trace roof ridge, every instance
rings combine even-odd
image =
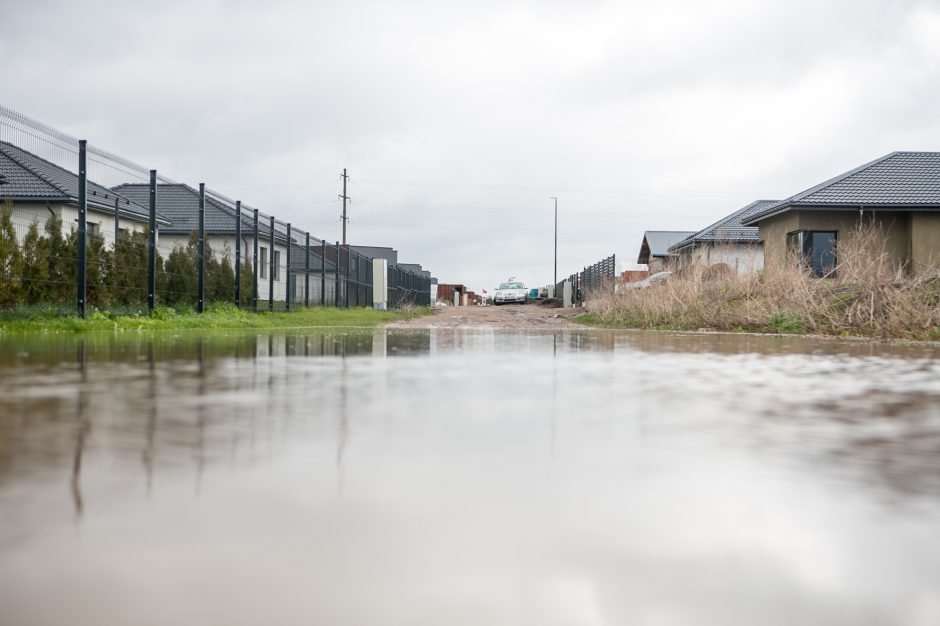
[[[23,168],[32,174],[56,189],[66,197],[71,198],[72,196],[70,192],[35,169],[16,156],[12,155],[6,150],[6,146],[12,147],[16,150],[29,155],[63,171],[68,171],[63,168],[49,161],[31,153],[8,142],[0,142],[0,151]]]
[[[793,195],[780,202],[776,206],[788,203],[797,202],[825,188],[854,176],[871,167],[899,154],[899,152],[894,151],[845,172],[820,183],[803,191]],[[774,207],[767,207],[769,209]]]

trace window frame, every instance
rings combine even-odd
[[[838,263],[838,255],[837,248],[839,239],[837,230],[798,230],[787,232],[786,237],[786,247],[788,255],[793,255],[799,263],[808,268],[813,276],[818,278],[835,276]],[[816,235],[831,235],[831,263],[824,263],[821,258],[820,266],[816,267],[814,263],[814,240]],[[824,251],[820,256],[828,254]]]

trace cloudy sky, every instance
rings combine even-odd
[[[534,285],[552,282],[553,207],[550,195],[559,200],[559,277],[615,252],[625,262],[635,261],[644,229],[697,230],[755,199],[784,197],[895,149],[940,150],[940,1],[850,0],[594,2],[589,0],[356,2],[163,0],[159,2],[3,0],[0,23],[0,103],[181,181],[208,185],[332,241],[340,238],[339,174],[345,166],[350,172],[350,243],[396,247],[402,261],[422,263],[444,282],[462,282],[481,290],[513,274]]]

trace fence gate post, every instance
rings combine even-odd
[[[275,219],[272,215],[269,219],[270,230],[270,234],[269,287],[269,311],[274,311],[274,287],[276,266],[275,259]]]
[[[286,310],[290,311],[291,300],[293,295],[292,293],[291,270],[292,231],[290,222],[286,224],[287,238],[286,261],[285,265],[286,291]]]
[[[258,281],[259,268],[258,265],[259,243],[259,209],[253,209],[253,246],[252,263],[253,273],[252,300],[253,310],[257,313],[259,296],[258,289],[259,288]]]
[[[241,201],[237,200],[235,204],[236,219],[235,230],[235,245],[236,249],[235,254],[235,301],[236,307],[240,307],[241,303],[241,247],[242,243],[241,220]]]
[[[205,183],[199,183],[199,190],[198,221],[198,279],[197,312],[203,314],[205,307]]]
[[[151,313],[155,307],[156,275],[156,217],[157,195],[157,170],[150,170],[149,198],[150,202],[149,209],[148,258],[148,309]]]
[[[309,307],[310,270],[310,235],[308,231],[305,238],[305,283],[304,294],[305,292],[304,303],[305,307]]]

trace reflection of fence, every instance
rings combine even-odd
[[[299,305],[372,306],[372,260],[340,244],[330,244],[308,232],[212,190],[179,183],[111,153],[96,148],[6,108],[0,107],[0,252],[0,307],[32,305],[78,311],[83,316],[86,307],[141,310],[163,305],[203,308],[209,302],[224,301],[259,310],[288,310]],[[401,271],[396,275],[402,301],[427,301],[420,277]]]
[[[612,255],[597,262],[590,266],[586,266],[581,272],[573,274],[559,283],[555,287],[556,297],[560,297],[563,292],[564,282],[569,281],[572,286],[572,297],[576,301],[587,296],[588,293],[611,288],[616,278],[616,256]]]

